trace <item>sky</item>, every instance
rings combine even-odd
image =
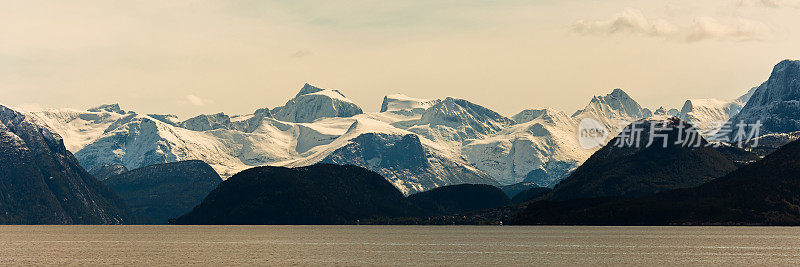
[[[48,1],[0,1],[0,104],[29,109],[66,107],[83,109],[105,103],[118,103],[125,109],[145,113],[175,114],[184,119],[204,113],[248,114],[258,108],[284,105],[306,82],[321,87],[339,90],[367,111],[377,111],[384,95],[400,93],[419,98],[460,97],[510,116],[524,109],[550,107],[570,113],[586,105],[592,96],[606,94],[620,87],[645,107],[680,108],[687,98],[733,99],[767,79],[774,65],[783,59],[800,59],[800,0],[626,1],[561,0],[505,1],[446,0],[378,1],[359,0],[343,1],[282,0],[278,1],[112,1],[100,0]]]

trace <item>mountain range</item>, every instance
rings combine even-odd
[[[622,89],[615,89],[607,95],[593,97],[585,107],[569,115],[557,110],[547,108],[523,110],[510,118],[467,100],[451,97],[436,99],[420,99],[398,94],[385,96],[379,112],[365,112],[339,90],[323,89],[306,83],[296,95],[282,106],[258,109],[251,114],[229,115],[222,113],[201,115],[181,121],[176,116],[165,114],[142,114],[124,110],[118,104],[104,105],[84,111],[72,109],[60,109],[26,112],[52,131],[62,136],[65,144],[83,167],[89,170],[111,164],[135,169],[151,165],[187,160],[201,160],[209,164],[225,179],[242,170],[256,166],[302,167],[318,163],[351,164],[368,168],[382,175],[406,195],[448,185],[467,183],[475,184],[508,185],[524,182],[552,188],[601,148],[586,149],[581,147],[577,139],[577,126],[583,119],[591,118],[610,130],[609,140],[627,123],[655,115],[675,115],[679,118],[699,125],[706,138],[714,137],[718,129],[707,126],[710,120],[734,120],[743,103],[749,103],[751,94],[762,100],[764,93],[758,93],[783,83],[769,81],[734,100],[687,100],[682,110],[659,108],[655,112],[641,106]],[[770,80],[792,74],[793,60],[779,63]]]
[[[449,97],[434,100],[413,98],[402,95],[385,96],[380,112],[365,113],[339,91],[323,89],[306,84],[295,97],[281,107],[260,109],[251,114],[230,116],[223,113],[201,115],[182,121],[171,115],[143,114],[122,110],[118,104],[104,105],[86,111],[63,109],[29,112],[62,137],[84,168],[91,169],[111,163],[133,169],[156,164],[195,159],[206,161],[224,178],[249,167],[266,165],[296,167],[322,162],[357,165],[379,172],[406,194],[428,190],[440,186],[465,183],[498,185],[531,182],[544,186],[552,186],[591,155],[593,151],[580,148],[575,137],[578,118],[594,117],[610,126],[629,120],[635,120],[650,114],[620,89],[606,96],[593,98],[588,106],[571,117],[552,109],[524,110],[511,119],[466,100]],[[401,154],[414,162],[393,158]]]
[[[20,111],[0,106],[0,212],[0,223],[43,224],[93,224],[162,223],[186,212],[204,197],[206,205],[177,223],[349,223],[358,218],[384,219],[426,215],[445,216],[428,219],[446,223],[457,212],[472,212],[481,207],[510,219],[508,212],[521,210],[526,204],[508,205],[514,203],[535,201],[517,221],[525,223],[539,223],[529,216],[549,210],[549,205],[588,210],[586,199],[623,206],[639,200],[667,207],[652,195],[681,201],[696,196],[673,192],[705,191],[706,185],[747,180],[741,172],[753,166],[776,168],[778,175],[792,174],[791,149],[800,135],[800,81],[800,61],[783,61],[776,65],[767,81],[735,100],[687,100],[681,110],[659,107],[655,112],[643,107],[621,89],[591,99],[585,107],[569,115],[551,108],[527,109],[509,118],[475,103],[460,98],[420,99],[397,94],[384,97],[380,112],[365,112],[339,90],[321,88],[306,84],[284,106],[258,109],[246,115],[204,114],[183,121],[170,114],[141,114],[123,109],[117,104],[103,105],[86,110],[62,109],[35,111]],[[328,199],[340,204],[319,207],[322,217],[294,218],[287,213],[276,217],[255,217],[232,210],[216,210],[220,202],[250,197],[240,209],[262,208],[280,213],[292,203],[273,184],[318,202]],[[580,127],[589,119],[609,131],[603,146],[587,148],[578,140]],[[631,142],[623,135],[641,123],[645,139],[658,133],[666,146],[646,147],[639,141]],[[686,134],[697,134],[697,147],[680,146],[675,140]],[[746,142],[728,144],[746,138],[730,130],[744,122],[748,131],[762,130],[747,136]],[[770,175],[764,185],[791,186]],[[361,192],[377,195],[362,199],[346,195]],[[350,209],[359,204],[373,212],[360,213]],[[235,196],[237,191],[252,190],[253,196]],[[794,204],[790,194],[775,197]],[[230,222],[214,216],[240,216]],[[229,177],[240,177],[234,183],[221,182]],[[386,207],[390,213],[378,212],[375,207]],[[484,196],[473,204],[469,196]],[[578,217],[559,217],[551,223]],[[247,206],[257,200],[263,207]],[[717,127],[711,122],[728,120]],[[530,211],[532,205],[545,211]],[[485,207],[481,201],[496,203]],[[769,217],[783,223],[791,221]],[[270,199],[258,198],[267,193]]]

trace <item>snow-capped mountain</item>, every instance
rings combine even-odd
[[[385,96],[381,105],[380,113],[391,112],[407,116],[420,115],[425,112],[428,108],[441,102],[439,99],[434,100],[414,98],[401,94],[394,94]]]
[[[406,194],[422,191],[445,185],[465,183],[498,184],[489,176],[472,166],[456,149],[422,137],[391,124],[413,121],[414,126],[423,116],[413,114],[421,106],[413,105],[389,105],[392,109],[381,113],[357,114],[345,117],[338,113],[329,115],[303,111],[307,109],[315,110],[318,105],[295,105],[297,114],[314,114],[313,123],[299,123],[274,119],[269,109],[260,109],[249,115],[228,116],[224,114],[202,115],[180,122],[172,116],[146,115],[93,108],[94,112],[69,110],[35,112],[31,113],[46,122],[48,126],[79,137],[70,140],[82,165],[89,169],[108,164],[117,164],[133,169],[156,164],[195,159],[204,160],[225,178],[239,171],[255,166],[269,165],[282,166],[305,166],[324,161],[362,165],[382,174]],[[418,146],[405,149],[404,153],[418,152],[415,157],[424,159],[425,164],[412,166],[391,158],[397,155],[385,151],[395,151],[410,138],[419,140]],[[297,95],[301,97],[322,92],[307,84]],[[346,154],[359,145],[368,148],[363,154]],[[419,102],[439,103],[439,99]],[[474,110],[487,111],[473,106]],[[474,104],[462,104],[469,107]]]
[[[623,127],[632,122],[642,118],[646,118],[653,115],[649,109],[643,108],[633,99],[621,89],[614,89],[610,94],[603,96],[595,96],[585,108],[577,111],[571,117],[579,121],[585,118],[591,118],[599,122],[612,132],[616,132]]]
[[[67,149],[74,153],[96,140],[106,133],[106,130],[125,116],[125,112],[121,112],[118,105],[114,104],[90,109],[89,111],[83,111],[72,109],[58,109],[39,111],[32,113],[33,117],[37,118],[40,122],[48,126],[50,130],[56,133],[63,139]],[[116,106],[116,109],[104,109],[109,106]]]
[[[775,65],[769,79],[756,88],[749,100],[739,113],[729,119],[726,127],[730,127],[730,131],[717,134],[717,138],[735,141],[751,137],[750,135],[755,129],[754,125],[758,122],[763,123],[759,128],[759,135],[775,133],[788,133],[800,130],[800,61],[792,60],[785,60]],[[749,126],[742,127],[744,131],[739,131],[740,124]]]
[[[520,182],[533,182],[541,186],[552,186],[591,155],[594,150],[584,150],[579,144],[577,138],[577,123],[571,118],[562,112],[550,109],[526,110],[514,116],[520,123],[509,127],[487,138],[475,140],[464,146],[463,151],[471,163],[481,170],[496,178],[501,184],[512,184]]]
[[[653,112],[653,115],[656,116],[669,116],[678,117],[680,113],[680,111],[676,109],[673,108],[668,110],[663,107],[659,107],[656,111]]]
[[[713,137],[722,126],[725,123],[732,117],[739,113],[742,108],[756,89],[755,86],[745,94],[738,98],[730,100],[704,99],[691,99],[686,101],[677,117],[692,124],[699,129],[702,134],[707,137]]]
[[[301,90],[295,97],[287,102],[284,106],[276,108],[270,111],[276,119],[287,122],[310,123],[317,119],[325,117],[351,117],[355,115],[363,113],[362,109],[353,102],[345,97],[342,93],[337,90],[322,89],[306,83]]]
[[[600,148],[588,149],[583,148],[578,141],[578,125],[582,119],[590,118],[601,123],[614,134],[618,126],[652,115],[648,109],[643,108],[621,89],[615,89],[608,96],[595,96],[584,109],[578,111],[571,117],[559,111],[551,109],[525,110],[512,117],[516,124],[487,137],[475,140],[464,146],[463,153],[475,167],[489,174],[503,184],[512,184],[520,182],[533,182],[540,186],[552,187],[591,156],[593,152]],[[614,136],[609,134],[609,139]]]
[[[64,145],[62,138],[45,127],[35,118],[0,105],[0,224],[113,224],[136,223],[136,219],[122,200],[83,169]]]
[[[405,128],[404,125],[397,124],[395,125],[420,135],[433,141],[447,143],[456,147],[471,139],[479,139],[498,132],[503,129],[514,124],[514,121],[499,114],[491,110],[466,100],[447,97],[429,108],[424,112],[419,120],[413,122],[409,127]]]
[[[577,122],[582,118],[592,118],[610,125],[649,114],[619,88],[607,96],[596,97],[573,117],[552,109],[524,111],[510,119],[491,110],[466,100],[448,97],[432,100],[393,95],[384,97],[381,112],[365,113],[338,91],[321,89],[307,84],[286,105],[272,109],[264,108],[247,115],[229,115],[222,113],[198,116],[182,121],[171,115],[145,115],[120,109],[118,105],[105,105],[88,111],[58,110],[31,113],[51,128],[70,138],[64,138],[82,165],[89,169],[108,164],[119,164],[130,170],[154,164],[196,159],[206,161],[224,178],[251,167],[264,165],[297,167],[323,162],[359,165],[380,173],[406,194],[427,190],[440,186],[463,183],[510,184],[526,180],[550,187],[585,160],[594,151],[581,149],[577,141]]]

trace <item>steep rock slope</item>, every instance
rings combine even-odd
[[[113,224],[136,223],[136,219],[131,216],[127,207],[120,198],[78,165],[77,161],[65,147],[61,137],[44,127],[28,116],[0,105],[0,224]]]
[[[134,214],[146,220],[144,223],[155,224],[167,224],[169,219],[175,218],[189,212],[194,207],[200,203],[222,180],[212,167],[202,161],[195,160],[153,165],[134,170],[110,177],[103,182],[123,199],[130,207]]]
[[[758,134],[785,133],[800,131],[800,61],[784,60],[775,66],[768,80],[756,88],[753,94],[739,113],[731,118],[726,126],[732,130],[717,134],[718,138],[734,141],[738,141],[749,138],[755,128],[751,126],[742,127],[744,131],[739,131],[738,124],[753,125],[760,121],[761,125]]]

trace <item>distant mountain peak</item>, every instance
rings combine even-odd
[[[800,60],[794,60],[786,59],[776,64],[776,65],[773,70],[773,74],[777,71],[781,71],[785,70],[789,68],[800,69]]]
[[[363,113],[360,107],[352,101],[346,98],[342,93],[337,90],[324,89],[307,84],[305,84],[298,94],[294,98],[289,100],[284,106],[277,107],[270,112],[274,118],[283,121],[291,122],[308,123],[323,117],[350,117]]]
[[[301,89],[296,95],[295,97],[300,97],[298,96],[314,93],[326,90],[312,85],[308,83],[305,83],[303,87]]]
[[[114,103],[112,104],[105,104],[92,108],[88,109],[88,111],[93,112],[111,112],[121,114],[125,114],[126,112],[120,108],[119,104],[118,103]]]
[[[591,118],[601,121],[608,129],[614,129],[618,127],[620,122],[629,122],[635,120],[652,116],[652,112],[649,109],[643,108],[633,99],[621,89],[617,88],[610,93],[604,96],[595,96],[585,108],[577,111],[571,116],[576,119]]]
[[[546,118],[554,116],[564,116],[563,112],[550,108],[544,108],[540,109],[526,109],[511,117],[512,120],[519,124],[529,122],[539,118]]]
[[[746,133],[751,133],[758,129],[756,134],[760,135],[774,133],[786,133],[800,130],[800,120],[796,118],[800,110],[800,74],[800,61],[794,60],[783,60],[775,66],[769,78],[752,92],[749,100],[739,113],[729,119],[727,125],[733,128],[740,124],[745,126],[742,130]],[[742,132],[738,129],[718,135],[722,140],[740,141]]]
[[[421,112],[439,102],[440,100],[423,99],[410,97],[406,95],[402,94],[394,94],[385,96],[382,103],[380,112],[395,111],[409,111],[407,112],[417,111]]]
[[[615,88],[610,94],[605,97],[625,98],[631,98],[626,92],[619,88]]]

